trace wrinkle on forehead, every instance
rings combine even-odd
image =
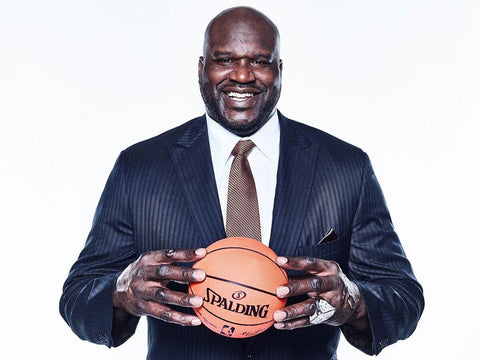
[[[211,36],[209,43],[209,51],[215,50],[215,52],[220,51],[220,52],[225,51],[226,52],[231,51],[234,49],[239,52],[246,53],[258,53],[271,55],[275,55],[276,51],[275,45],[275,40],[262,36],[255,32],[246,31],[242,32],[232,31],[233,32],[224,33],[220,36]]]

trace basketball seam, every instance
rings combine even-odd
[[[231,321],[232,320],[225,319],[215,314],[205,307],[205,305],[203,305],[200,309],[196,310],[199,311],[202,309],[206,310],[209,313],[215,317],[227,323],[229,323],[242,326],[257,326],[267,324],[274,321],[273,319],[269,320],[265,322],[252,324],[239,323]]]
[[[206,275],[206,277],[229,283],[230,283],[254,290],[265,293],[272,296],[277,297],[276,294],[273,293],[266,290],[261,289],[251,286],[237,282],[210,275]]]
[[[274,261],[271,258],[264,254],[256,250],[251,249],[239,246],[232,246],[230,247],[224,247],[217,249],[212,250],[208,252],[207,251],[207,255],[214,252],[226,249],[240,249],[248,251],[254,252],[264,257],[274,264],[276,267],[282,270],[282,274],[287,281],[288,281],[288,277],[286,274],[285,270],[281,267]]]

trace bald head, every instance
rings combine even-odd
[[[209,116],[228,130],[242,137],[249,136],[257,131],[271,118],[280,95],[282,63],[279,57],[279,36],[277,28],[266,16],[254,9],[246,7],[238,7],[224,10],[210,22],[206,30],[205,35],[203,54],[199,60],[198,69],[200,90]]]
[[[239,7],[235,7],[224,10],[211,20],[206,29],[204,37],[203,52],[204,57],[208,51],[211,40],[221,34],[227,34],[232,31],[232,26],[236,32],[247,32],[254,27],[260,30],[265,36],[267,38],[275,44],[276,57],[279,58],[280,44],[280,37],[278,29],[276,26],[267,16],[255,9],[250,7],[241,6]]]

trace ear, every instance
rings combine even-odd
[[[280,74],[282,73],[283,69],[283,60],[281,59],[279,59],[279,66]]]
[[[204,64],[204,57],[202,56],[199,57],[198,68],[198,75],[199,79],[203,70]]]

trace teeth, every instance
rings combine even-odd
[[[231,98],[233,98],[239,100],[244,100],[253,96],[253,93],[241,93],[235,92],[231,91],[233,92],[228,92],[227,95],[228,96]]]

